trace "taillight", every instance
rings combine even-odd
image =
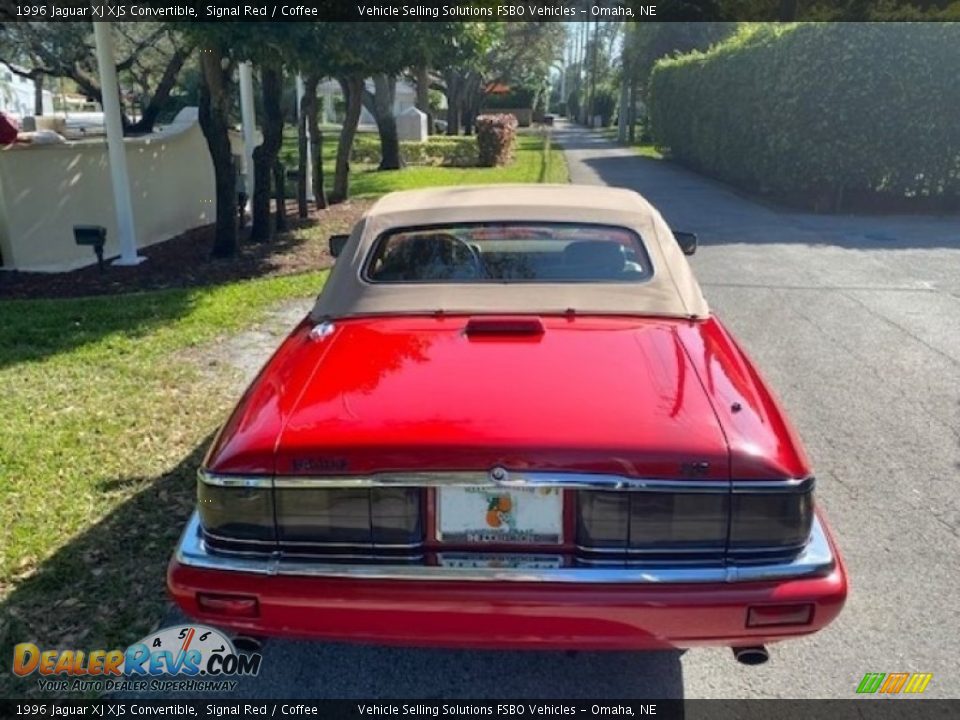
[[[746,627],[762,627],[796,625],[808,625],[813,618],[814,606],[808,602],[804,604],[749,606],[747,614]]]
[[[258,601],[256,597],[240,595],[218,594],[204,593],[197,593],[197,605],[200,610],[207,613],[223,615],[233,617],[257,617],[259,613]]]
[[[353,488],[323,488],[321,480],[302,481],[298,479],[217,475],[200,471],[198,486],[198,508],[205,540],[212,549],[237,552],[270,552],[278,548],[289,552],[320,553],[384,550],[385,555],[406,556],[423,542],[422,493],[420,488],[399,487]]]
[[[597,561],[635,556],[652,558],[660,554],[681,554],[690,558],[726,552],[734,559],[761,558],[796,552],[807,544],[812,527],[813,517],[813,479],[802,481],[734,482],[729,490],[705,486],[703,491],[578,491],[577,544],[585,559]]]
[[[724,492],[699,493],[670,492],[580,491],[578,495],[577,545],[587,553],[641,554],[676,551],[713,554],[722,552],[726,543],[728,494]]]
[[[254,478],[208,475],[200,471],[198,485],[198,509],[202,527],[212,540],[220,538],[244,542],[271,543],[276,539],[275,532],[273,498],[270,478]]]
[[[276,489],[276,512],[279,543],[302,543],[322,545],[377,546],[409,546],[421,543],[423,532],[420,489],[403,487],[351,488],[294,487],[286,488],[281,486]]]
[[[730,552],[736,554],[753,554],[798,549],[806,544],[811,532],[814,513],[813,498],[813,479],[798,484],[772,483],[765,487],[763,483],[735,483],[731,502]]]

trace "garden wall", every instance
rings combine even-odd
[[[65,271],[97,262],[91,248],[75,246],[72,229],[74,224],[93,224],[107,227],[106,257],[120,254],[115,209],[105,141],[101,139],[58,144],[14,146],[0,153],[0,246],[4,270]],[[153,135],[125,140],[135,226],[138,242],[141,247],[168,239],[186,230],[215,221],[213,169],[206,143],[196,121],[171,126]]]
[[[668,149],[671,157],[702,172],[754,192],[778,195],[821,210],[868,204],[895,209],[910,204],[946,209],[960,207],[960,81],[960,23],[823,23],[775,27],[767,25],[748,28],[712,50],[660,61],[651,75],[649,110],[654,143]]]

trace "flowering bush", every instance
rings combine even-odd
[[[512,114],[478,115],[475,123],[480,166],[489,167],[505,165],[512,160],[516,143],[517,118]]]

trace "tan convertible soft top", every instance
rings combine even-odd
[[[471,187],[451,187],[390,193],[374,204],[357,223],[311,313],[314,320],[361,315],[410,314],[441,311],[452,314],[509,313],[561,314],[570,310],[586,314],[614,314],[701,318],[708,316],[708,308],[686,259],[660,214],[640,195],[627,189],[574,185],[499,185]],[[494,221],[524,221],[596,223],[630,228],[641,236],[653,266],[653,278],[644,282],[506,283],[502,282],[370,283],[361,278],[361,269],[376,239],[386,231],[426,225]]]

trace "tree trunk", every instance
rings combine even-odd
[[[378,170],[392,170],[402,168],[396,119],[393,109],[395,99],[396,79],[382,74],[373,75],[375,93],[371,94],[364,86],[363,91],[363,104],[374,117],[377,124],[381,154],[381,159]]]
[[[32,78],[34,85],[34,115],[39,116],[43,115],[44,110],[43,105],[43,92],[44,86],[42,73],[34,73]]]
[[[323,157],[323,136],[319,129],[317,89],[319,82],[319,76],[310,73],[304,80],[305,93],[302,108],[305,119],[313,154],[313,183],[314,201],[316,209],[323,209],[327,207],[326,194],[324,188]]]
[[[277,158],[273,166],[274,184],[276,190],[275,199],[275,227],[277,232],[281,232],[287,230],[286,213],[286,169],[282,162]]]
[[[307,119],[305,108],[305,97],[297,98],[298,106],[297,128],[298,140],[297,189],[297,195],[298,217],[302,219],[307,218],[309,213],[307,193],[308,159],[308,142]]]
[[[427,119],[428,135],[433,133],[433,119],[430,111],[429,102],[429,89],[430,81],[428,68],[426,64],[415,67],[416,79],[416,107],[427,115]]]
[[[207,52],[201,53],[200,62],[202,77],[200,88],[199,121],[207,143],[215,173],[216,211],[215,239],[212,253],[214,257],[234,257],[237,252],[237,220],[236,169],[229,139],[229,112],[232,102],[230,91],[232,84],[229,71],[225,71],[221,66],[222,54],[220,47],[210,47]]]
[[[448,104],[446,118],[447,122],[446,135],[451,136],[459,135],[460,131],[460,121],[462,109],[463,87],[463,83],[459,73],[453,72],[448,72],[445,79],[447,103]]]
[[[127,127],[127,132],[134,133],[148,133],[152,131],[163,106],[167,101],[171,92],[175,86],[180,72],[184,64],[191,54],[193,46],[185,46],[177,49],[171,57],[157,86],[148,103],[144,109],[140,119]]]
[[[335,169],[334,185],[330,198],[332,205],[345,201],[348,195],[349,179],[349,160],[362,108],[362,95],[364,88],[364,80],[362,75],[351,75],[339,79],[346,103],[345,119],[341,131],[338,146]]]
[[[480,75],[476,73],[471,73],[469,77],[465,80],[462,101],[462,120],[465,135],[472,135],[474,131],[474,127],[475,119],[480,112],[484,97]]]
[[[282,98],[282,67],[275,65],[264,65],[261,69],[261,80],[263,111],[262,129],[263,141],[253,151],[254,175],[254,186],[252,200],[253,216],[250,239],[255,242],[268,242],[272,236],[272,227],[270,221],[270,202],[271,176],[282,143],[283,117],[281,102]]]

